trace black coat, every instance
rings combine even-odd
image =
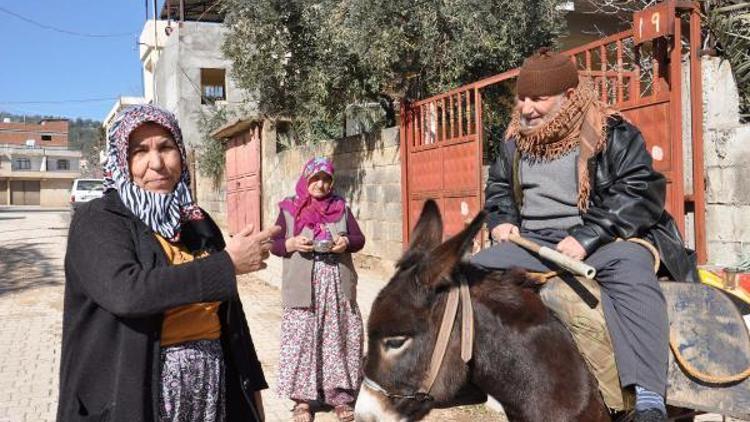
[[[252,397],[255,391],[268,388],[257,358],[237,290],[233,264],[224,249],[225,244],[218,228],[208,216],[203,222],[186,224],[183,228],[183,243],[192,251],[205,250],[213,254],[179,266],[170,266],[165,253],[151,230],[126,208],[114,190],[102,197],[77,209],[71,223],[65,260],[65,285],[58,421],[105,421],[120,422],[157,421],[160,378],[160,336],[163,314],[167,309],[191,303],[217,301],[222,302],[219,313],[222,329],[221,339],[226,367],[227,392],[226,396],[228,421],[254,421],[256,412]]]
[[[685,249],[681,236],[673,219],[665,209],[666,183],[664,176],[653,169],[652,160],[640,131],[633,125],[619,118],[611,118],[608,122],[606,147],[603,151],[590,159],[588,163],[588,175],[594,175],[588,211],[581,215],[583,223],[568,229],[569,234],[581,244],[589,255],[602,246],[619,238],[642,237],[652,242],[660,252],[662,263],[661,273],[679,281],[698,281],[697,271],[693,252]],[[496,161],[490,168],[488,181],[485,191],[485,209],[488,213],[489,230],[502,223],[510,223],[520,226],[521,220],[518,204],[519,191],[517,172],[518,151],[514,140],[509,140],[499,149]]]

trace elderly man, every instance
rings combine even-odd
[[[597,269],[602,292],[602,305],[612,339],[621,385],[634,388],[636,395],[636,421],[666,421],[665,397],[668,356],[668,325],[665,301],[654,272],[654,258],[649,249],[637,243],[614,240],[636,238],[648,240],[659,252],[662,264],[661,272],[677,280],[695,280],[697,272],[687,254],[673,219],[664,209],[666,181],[662,175],[654,170],[642,134],[614,110],[601,103],[590,80],[579,77],[575,65],[565,56],[543,49],[523,63],[517,82],[517,105],[506,135],[507,140],[489,174],[485,207],[492,236],[498,244],[476,255],[473,260],[476,264],[493,269],[521,267],[534,271],[548,271],[555,266],[506,241],[510,234],[519,234],[574,258],[585,260]]]

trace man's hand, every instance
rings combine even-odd
[[[287,239],[285,245],[287,252],[290,253],[297,251],[302,252],[311,252],[313,249],[313,244],[312,240],[302,235],[298,235]]]
[[[339,236],[331,250],[332,253],[338,253],[336,254],[344,253],[349,245],[349,241],[347,237],[345,236]]]
[[[513,234],[519,235],[519,231],[518,227],[512,224],[508,223],[504,223],[497,226],[491,231],[491,235],[494,240],[500,243],[507,241],[510,235]]]
[[[281,229],[279,226],[273,226],[256,234],[252,234],[254,230],[254,225],[249,223],[242,231],[231,238],[227,244],[225,249],[229,255],[235,269],[236,274],[243,274],[260,270],[266,268],[265,260],[269,257],[269,252],[271,245],[271,238],[277,234]]]
[[[556,245],[556,250],[566,256],[579,260],[583,260],[586,256],[586,252],[582,245],[572,236],[567,236],[561,241]]]

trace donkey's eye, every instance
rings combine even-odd
[[[384,344],[387,349],[398,349],[404,346],[408,338],[405,336],[400,336],[396,337],[391,337],[387,338],[384,340]]]

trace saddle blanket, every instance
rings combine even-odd
[[[713,412],[750,420],[750,379],[742,374],[750,374],[750,337],[745,321],[729,298],[718,289],[695,283],[660,282],[666,299],[670,324],[671,349],[668,379],[667,404],[707,412]],[[599,387],[606,404],[613,410],[631,410],[635,402],[631,391],[621,388],[611,342],[600,303],[591,309],[569,283],[555,276],[547,282],[540,292],[543,301],[568,327],[578,347],[599,383]],[[576,278],[593,296],[600,300],[601,292],[597,281]]]

